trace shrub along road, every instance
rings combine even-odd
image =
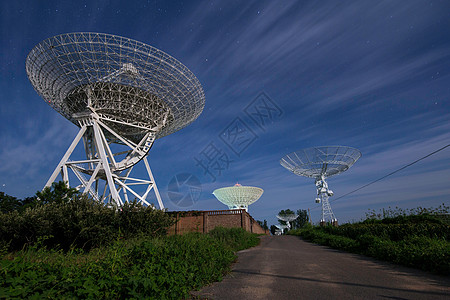
[[[431,274],[417,270],[379,261],[359,255],[346,253],[306,242],[295,236],[285,236],[275,237],[264,236],[260,246],[238,252],[238,261],[233,267],[232,273],[225,277],[223,281],[215,283],[193,294],[201,298],[214,299],[385,299],[450,299],[450,278]]]

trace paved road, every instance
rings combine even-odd
[[[325,247],[308,243],[295,236],[262,237],[261,245],[238,253],[238,261],[233,267],[232,273],[221,282],[215,283],[194,294],[204,299],[375,299],[450,299],[450,278],[438,276],[408,268],[401,267],[357,255],[342,252]]]

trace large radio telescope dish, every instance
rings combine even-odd
[[[337,220],[332,211],[328,199],[334,193],[328,187],[326,179],[330,177],[341,173],[349,169],[361,156],[361,152],[355,148],[343,146],[326,146],[322,147],[315,147],[304,149],[288,154],[279,161],[281,165],[298,176],[304,176],[316,179],[317,194],[316,203],[322,203],[322,213],[321,224],[325,223],[328,216],[333,224],[337,224]]]
[[[248,206],[258,200],[264,192],[261,188],[249,186],[243,186],[239,184],[234,185],[236,186],[220,188],[213,191],[213,195],[221,202],[229,207],[229,209],[244,209],[248,212]]]
[[[71,169],[81,183],[85,193],[89,192],[96,200],[112,200],[119,205],[128,200],[127,191],[147,205],[146,198],[150,190],[154,188],[160,207],[163,207],[154,179],[147,161],[146,156],[155,140],[179,130],[193,122],[202,112],[205,101],[204,93],[200,83],[191,71],[177,60],[162,51],[138,41],[110,34],[82,32],[57,35],[41,42],[32,49],[26,60],[27,75],[38,94],[52,107],[62,115],[80,128],[80,132],[75,139],[46,185],[51,186],[60,171],[64,181],[68,181],[67,169]],[[143,159],[149,176],[149,180],[134,179],[129,176],[132,168]],[[86,159],[73,161],[70,156],[82,138],[86,154]],[[133,191],[130,185],[149,185],[144,194],[140,195]],[[102,196],[98,194],[98,179],[103,179],[107,182]],[[123,199],[119,196],[120,190],[124,192]]]
[[[156,136],[160,138],[187,126],[199,116],[203,109],[205,101],[203,90],[198,80],[191,71],[177,60],[162,51],[138,41],[110,34],[96,33],[68,33],[49,38],[36,45],[29,54],[26,61],[27,74],[34,88],[43,99],[58,112],[76,125],[80,126],[75,114],[93,111],[100,115],[109,124],[113,123],[120,134],[129,135],[129,129],[126,125],[134,126],[136,132],[138,128],[154,128],[159,126]],[[163,119],[167,119],[166,124],[162,124]]]

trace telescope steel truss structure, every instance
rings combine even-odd
[[[279,161],[281,165],[298,176],[302,176],[314,178],[317,191],[316,203],[322,203],[322,209],[321,224],[323,224],[329,219],[333,224],[337,224],[337,220],[332,210],[328,199],[334,194],[328,187],[327,178],[341,173],[349,169],[361,156],[361,152],[355,148],[343,146],[325,146],[323,147],[314,147],[301,150],[288,154]]]
[[[70,169],[81,184],[77,187],[99,201],[105,201],[119,206],[130,199],[128,193],[146,205],[152,205],[146,200],[150,191],[154,190],[160,209],[164,207],[146,156],[156,139],[166,136],[183,128],[193,122],[202,112],[205,101],[204,92],[198,80],[190,70],[171,56],[153,47],[131,39],[109,34],[83,32],[63,34],[49,38],[36,45],[29,54],[26,61],[27,74],[35,90],[51,107],[80,128],[80,130],[45,186],[51,186],[60,172],[64,181],[68,183]],[[139,179],[131,177],[130,172],[142,159],[149,179]],[[73,159],[72,154],[82,139],[86,158]],[[139,194],[135,191],[134,186],[144,186],[144,192]]]
[[[213,191],[213,195],[221,202],[229,207],[229,209],[244,209],[248,212],[248,206],[258,200],[264,192],[261,188],[249,186],[243,186],[239,184],[234,185],[236,186],[220,188]]]

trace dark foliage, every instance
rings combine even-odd
[[[41,191],[36,192],[36,204],[65,203],[71,201],[74,196],[78,196],[81,194],[74,188],[68,187],[66,183],[62,181],[54,182],[51,187],[46,187]]]
[[[278,228],[274,225],[271,225],[270,227],[270,231],[272,235],[275,235],[275,231],[276,232]]]
[[[162,211],[143,206],[138,203],[127,203],[119,210],[114,209],[85,196],[78,194],[75,189],[66,188],[63,182],[62,185],[54,185],[52,189],[45,189],[42,193],[38,193],[39,199],[36,204],[22,212],[16,210],[6,213],[0,213],[0,246],[6,247],[11,252],[36,243],[40,239],[45,238],[45,246],[51,248],[60,248],[66,251],[72,248],[80,248],[86,250],[106,244],[118,238],[128,238],[143,235],[147,235],[153,237],[165,235],[168,227],[174,223],[173,219]]]
[[[0,192],[0,212],[2,213],[6,213],[19,209],[21,206],[21,202],[17,198],[8,195],[3,192]]]
[[[22,200],[23,199],[17,199],[16,197],[10,196],[4,193],[5,192],[0,192],[0,212],[2,213],[6,213],[14,211],[22,212],[26,210],[28,207],[32,207],[36,205],[37,203],[37,198],[35,197],[28,197]]]
[[[79,193],[76,189],[68,187],[64,182],[60,181],[61,182],[54,182],[51,187],[47,187],[40,191],[36,192],[36,196],[26,198],[22,200],[12,196],[8,195],[3,192],[0,192],[0,212],[5,213],[16,211],[20,213],[24,212],[27,208],[31,208],[41,204],[58,203],[67,202],[73,197],[77,195],[79,196]]]
[[[294,220],[293,224],[293,228],[302,228],[306,226],[308,224],[309,220],[308,214],[307,210],[300,209],[296,211],[298,216],[296,220]]]
[[[265,230],[266,230],[270,229],[268,227],[267,220],[262,221],[258,220],[257,219],[258,224]]]

